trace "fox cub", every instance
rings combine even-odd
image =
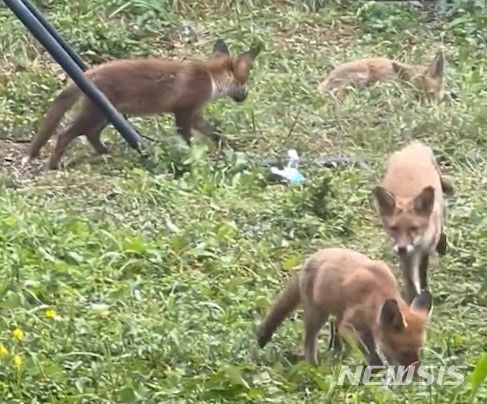
[[[216,142],[220,138],[211,124],[202,117],[203,109],[208,102],[227,95],[236,102],[243,102],[247,97],[248,92],[246,86],[252,66],[261,49],[257,46],[236,57],[231,56],[227,46],[221,38],[215,42],[212,57],[205,61],[181,61],[169,59],[150,59],[116,60],[96,66],[85,73],[121,113],[129,115],[144,115],[166,113],[174,113],[177,130],[189,145],[192,136],[191,129],[195,129]],[[55,99],[30,147],[29,158],[36,158],[40,150],[53,134],[64,115],[77,101],[81,101],[80,109],[72,122],[59,136],[48,163],[49,169],[55,169],[66,148],[74,138],[84,134],[97,153],[101,154],[108,152],[100,139],[100,134],[108,123],[105,117],[79,89],[75,84],[71,84]]]
[[[387,170],[382,183],[374,188],[373,193],[376,204],[384,229],[391,239],[394,251],[398,256],[401,268],[405,277],[407,301],[410,301],[428,287],[427,276],[427,270],[430,255],[436,250],[441,256],[446,253],[446,236],[442,230],[443,224],[444,198],[443,193],[450,197],[454,192],[453,187],[449,181],[442,177],[431,148],[419,142],[415,141],[392,155],[387,162]]]
[[[371,85],[379,81],[386,81],[396,79],[411,84],[417,89],[429,100],[436,99],[440,102],[444,97],[445,93],[444,84],[444,74],[445,66],[443,52],[440,50],[428,66],[424,66],[410,65],[382,57],[374,57],[355,60],[344,63],[336,67],[318,87],[319,92],[324,93],[336,89],[343,89],[349,85],[353,85],[357,87],[363,87]]]
[[[412,366],[416,373],[426,336],[426,325],[432,310],[432,298],[427,290],[415,298],[409,306],[400,295],[397,281],[389,268],[383,261],[374,261],[362,254],[352,250],[339,248],[327,248],[314,253],[303,265],[299,273],[295,275],[283,293],[279,296],[258,330],[257,335],[258,344],[262,349],[271,339],[273,334],[288,314],[302,304],[304,311],[304,359],[311,364],[317,364],[317,334],[330,315],[335,317],[339,335],[354,334],[370,365],[381,365],[382,361],[376,350],[378,346],[389,362],[406,366]]]

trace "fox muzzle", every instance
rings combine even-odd
[[[407,255],[413,252],[414,250],[414,245],[410,244],[401,245],[399,244],[395,244],[393,248],[393,250],[397,253],[402,256]]]
[[[232,92],[231,97],[234,101],[238,102],[242,102],[245,101],[248,95],[247,89],[244,87],[240,87],[238,88],[237,88]]]

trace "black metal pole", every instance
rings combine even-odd
[[[70,57],[66,50],[52,37],[47,29],[35,17],[27,7],[21,0],[2,0],[32,34],[46,49],[56,62],[60,65],[83,92],[104,114],[110,122],[131,146],[140,153],[141,139],[137,132],[123,117],[114,107],[107,98],[90,80],[86,78],[81,69]]]
[[[70,56],[79,67],[84,71],[86,71],[88,66],[81,58],[69,45],[57,32],[54,28],[44,17],[39,10],[31,1],[27,0],[22,0],[22,2],[49,33],[63,48]]]

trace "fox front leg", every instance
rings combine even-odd
[[[417,287],[414,281],[414,275],[415,271],[421,272],[415,267],[420,265],[416,256],[411,256],[401,257],[400,255],[399,260],[400,267],[403,274],[403,278],[405,285],[405,289],[404,298],[409,305],[417,294]]]
[[[446,234],[442,232],[440,235],[439,241],[438,242],[436,246],[436,249],[438,253],[440,256],[444,256],[446,253],[447,247],[447,243]]]
[[[345,318],[342,323],[337,326],[341,334],[354,336],[357,343],[358,347],[366,359],[369,366],[382,366],[383,362],[377,352],[375,340],[371,328],[360,321],[353,321]],[[352,327],[351,324],[355,324]]]
[[[362,352],[366,358],[369,366],[382,366],[383,362],[377,352],[376,347],[375,341],[371,331],[368,329],[359,332],[360,341],[359,339],[359,347]]]
[[[175,112],[175,122],[177,131],[180,136],[184,139],[188,146],[191,146],[191,139],[192,135],[191,130],[192,122],[190,117],[186,111]]]
[[[209,122],[203,118],[202,113],[197,113],[193,118],[192,122],[192,126],[201,133],[212,141],[217,147],[222,144],[224,140],[221,134],[221,131]]]
[[[329,321],[330,329],[330,336],[328,350],[332,352],[334,354],[340,354],[343,350],[343,342],[338,332],[338,328],[337,325],[336,320],[333,319]]]

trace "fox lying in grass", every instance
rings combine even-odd
[[[113,61],[94,67],[85,73],[121,113],[129,115],[144,115],[164,113],[174,113],[177,131],[189,145],[192,136],[191,129],[194,128],[215,142],[219,141],[219,136],[211,124],[202,117],[203,109],[208,102],[227,95],[237,102],[243,102],[247,97],[246,85],[253,64],[260,51],[260,45],[236,57],[230,56],[228,48],[224,41],[219,38],[214,45],[212,58],[205,61],[180,61],[168,59],[142,59]],[[64,115],[77,101],[81,101],[80,109],[72,122],[59,136],[48,163],[49,169],[55,169],[66,148],[74,138],[84,134],[97,153],[107,153],[107,149],[100,139],[101,132],[108,124],[105,117],[80,90],[73,82],[54,101],[30,147],[29,158],[38,157],[40,150],[53,134]]]
[[[439,51],[428,67],[406,64],[383,57],[379,57],[359,59],[344,63],[336,67],[318,87],[319,92],[323,93],[337,89],[343,89],[348,86],[352,85],[358,87],[363,87],[371,85],[379,81],[385,81],[397,79],[411,84],[423,94],[429,100],[436,99],[440,102],[444,97],[445,93],[444,86],[444,59],[443,52]]]
[[[436,250],[441,256],[446,253],[446,237],[442,230],[442,222],[444,206],[443,192],[448,196],[454,193],[451,183],[445,179],[441,175],[432,150],[427,146],[419,142],[413,142],[391,156],[388,161],[386,174],[381,185],[374,188],[373,193],[382,222],[384,228],[393,241],[393,249],[398,255],[401,268],[405,277],[407,301],[410,301],[428,287],[427,278],[427,270],[430,255]]]
[[[258,345],[262,348],[271,340],[273,334],[288,314],[302,304],[304,309],[304,359],[311,364],[317,364],[317,334],[330,315],[335,316],[338,332],[342,335],[355,334],[360,347],[371,366],[382,365],[382,361],[376,350],[377,345],[390,363],[414,367],[419,364],[421,350],[425,343],[426,325],[432,310],[432,297],[426,290],[414,299],[410,306],[400,296],[397,281],[389,268],[383,261],[374,261],[362,254],[348,249],[328,248],[319,251],[311,256],[304,264],[299,273],[295,275],[283,293],[279,296],[257,332]]]

